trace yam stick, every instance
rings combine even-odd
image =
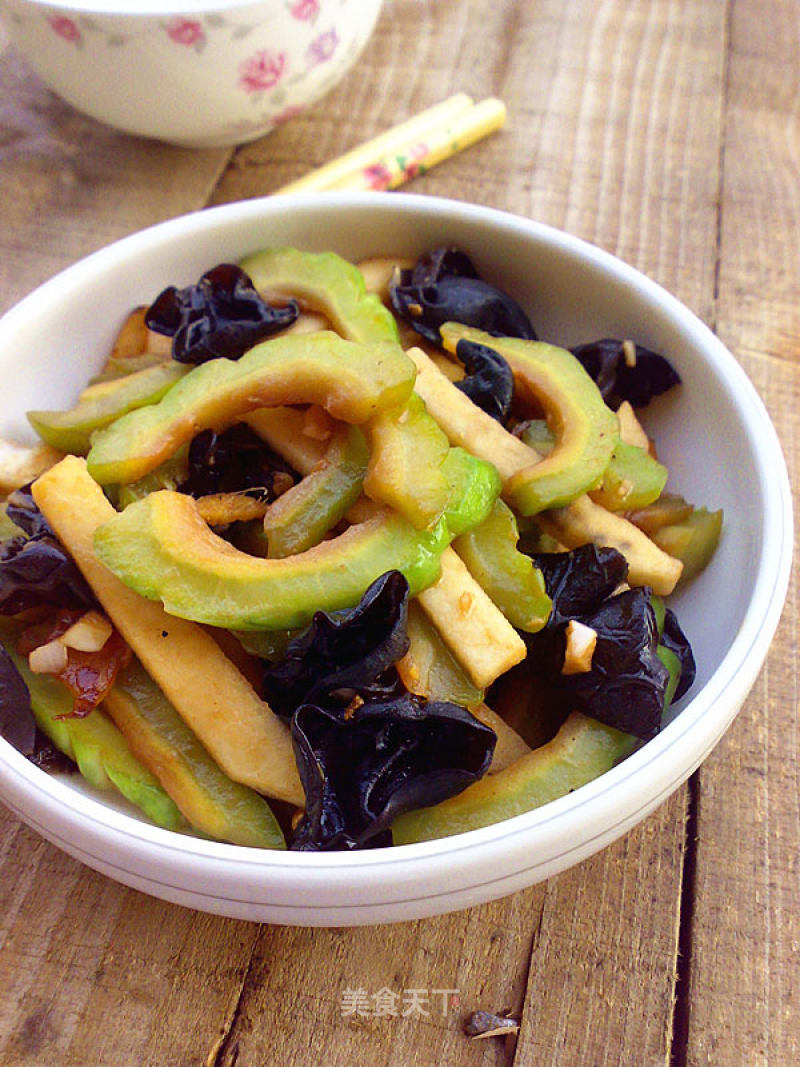
[[[96,528],[114,516],[114,509],[88,473],[84,459],[69,455],[34,482],[33,495],[37,505],[73,558],[118,630],[177,711],[229,777],[267,795],[301,806],[305,802],[288,730],[220,649],[212,637],[196,624],[167,614],[159,603],[145,599],[128,588],[99,561],[94,551],[93,539]]]
[[[413,348],[406,352],[418,368],[415,390],[424,400],[430,413],[437,421],[453,443],[494,464],[505,483],[518,471],[541,459],[537,452],[516,438],[472,403],[461,391],[456,388],[421,349]],[[658,595],[667,595],[674,590],[682,570],[681,562],[664,552],[629,521],[600,507],[583,494],[566,507],[537,515],[536,519],[545,531],[570,548],[590,542],[619,550],[628,560],[630,585],[650,585]]]
[[[530,467],[542,458],[539,453],[503,428],[499,422],[481,410],[439,369],[431,358],[418,346],[406,351],[418,370],[414,389],[424,400],[429,412],[446,433],[452,444],[462,447],[476,456],[494,464],[504,483],[519,471]]]
[[[383,302],[388,305],[390,300],[389,293],[389,287],[394,278],[396,271],[413,268],[415,260],[409,258],[387,257],[375,256],[358,262],[357,266],[363,276],[367,291],[377,293]]]
[[[525,658],[526,646],[516,631],[471,575],[455,551],[449,547],[441,556],[441,576],[437,582],[417,595],[417,600],[436,627],[449,648],[477,687],[484,689],[503,673]]]
[[[506,721],[483,702],[483,692],[468,679],[464,671],[444,642],[438,630],[415,600],[408,605],[408,629],[409,647],[407,653],[396,665],[400,678],[409,691],[427,699],[449,701],[467,708],[474,716],[494,730],[497,736],[497,741],[488,773],[495,773],[529,751],[529,746]]]
[[[126,359],[149,353],[169,358],[171,354],[171,338],[150,330],[145,323],[146,307],[142,306],[135,309],[128,316],[119,331],[110,354],[111,359]]]
[[[246,415],[243,421],[294,469],[302,475],[309,473],[323,457],[328,443],[304,432],[305,424],[305,413],[302,409],[283,406],[277,407],[259,409]]]
[[[620,440],[628,444],[639,447],[646,451],[650,451],[651,443],[647,433],[639,421],[630,402],[626,400],[622,402],[617,410]]]
[[[627,581],[632,586],[650,585],[657,595],[666,596],[673,591],[683,570],[681,561],[669,555],[661,549],[645,534],[625,518],[602,507],[585,495],[580,497],[567,507],[544,512],[536,517],[543,530],[571,549],[590,542],[598,546],[614,547],[626,557],[629,567]]]

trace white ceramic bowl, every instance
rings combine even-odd
[[[459,909],[513,892],[555,874],[611,843],[656,807],[698,766],[734,719],[764,660],[783,605],[791,560],[791,499],[785,464],[773,427],[757,395],[734,358],[697,318],[653,282],[595,247],[537,223],[467,204],[395,194],[329,195],[252,200],[182,217],[122,240],[64,271],[0,319],[0,436],[29,437],[24,410],[68,405],[101,362],[128,309],[150,301],[167,283],[188,284],[210,266],[272,244],[336,250],[353,259],[383,253],[410,255],[451,242],[471,253],[482,273],[521,298],[542,337],[569,345],[607,335],[631,337],[670,356],[685,384],[655,402],[643,413],[678,489],[692,501],[726,509],[725,535],[710,567],[673,600],[698,660],[698,679],[666,729],[615,769],[561,800],[491,827],[435,842],[348,854],[275,853],[204,841],[158,829],[80,788],[76,780],[48,777],[0,738],[0,797],[26,822],[67,852],[121,882],[174,902],[235,917],[296,925],[349,925],[403,920]]]
[[[343,77],[361,53],[374,27],[383,0],[45,0],[0,0],[0,13],[10,39],[46,84],[80,111],[121,130],[185,146],[206,147],[229,145],[256,139],[316,101]]]

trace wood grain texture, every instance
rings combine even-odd
[[[228,1027],[248,965],[258,927],[251,924],[207,916],[160,902],[111,882],[61,853],[3,811],[0,859],[0,989],[0,1064],[37,1067],[43,1064],[184,1064],[204,1062],[208,1050]]]
[[[395,1067],[411,1063],[435,1065],[445,1063],[491,1065],[504,1063],[504,1051],[499,1042],[469,1041],[460,1028],[465,1014],[480,1010],[521,1012],[532,938],[545,894],[540,886],[508,899],[440,918],[371,929],[318,930],[263,927],[234,1024],[216,1062],[222,1067],[240,1063],[305,1063],[308,1049],[324,1048],[324,1063],[342,1067],[365,1062]],[[376,1015],[373,1004],[365,1004],[364,1014],[347,1009],[353,991],[361,989],[369,995],[385,989],[398,995],[392,1002],[398,1014]],[[425,1015],[412,1010],[412,990],[419,990]],[[459,990],[448,998],[432,991]]]
[[[699,771],[695,892],[690,945],[687,1064],[723,1064],[781,1065],[800,1061],[800,860],[800,746],[798,736],[798,582],[796,566],[783,619],[765,668],[732,730]],[[732,11],[721,206],[721,251],[716,322],[718,334],[743,363],[773,417],[796,486],[799,460],[798,365],[800,358],[800,71],[800,15],[794,3],[776,2],[768,10],[753,0],[737,0]]]
[[[661,1064],[670,1061],[678,905],[673,894],[679,893],[680,861],[684,849],[686,807],[685,790],[681,790],[631,835],[580,866],[547,883],[544,904],[532,955],[523,1020],[518,1046],[518,1062],[556,1066],[562,1064]]]
[[[582,865],[524,893],[454,915],[375,929],[284,929],[205,916],[145,897],[98,876],[51,847],[4,811],[0,822],[0,1064],[251,1065],[559,1064],[767,1064],[778,1067],[798,1060],[798,845],[796,583],[770,661],[737,723],[692,783],[679,791],[637,829]],[[192,152],[125,137],[79,116],[46,91],[11,52],[0,53],[0,310],[61,267],[116,237],[184,210],[264,194],[455,91],[501,96],[509,108],[508,128],[415,181],[410,191],[473,200],[560,226],[622,256],[670,289],[713,326],[744,363],[771,410],[796,474],[800,278],[799,0],[773,0],[768,19],[759,0],[389,0],[360,66],[318,106],[263,140],[234,151]],[[522,1023],[517,1042],[471,1041],[461,1032],[464,1016],[477,1009],[514,1012]],[[397,1015],[347,1012],[347,999],[359,988],[368,999],[383,988],[396,996]],[[689,895],[693,915],[681,942],[690,955],[678,961],[682,893]],[[402,1014],[412,988],[428,994],[427,1015]],[[691,883],[683,885],[687,834],[698,831],[689,848]],[[672,1030],[678,964],[679,1026]],[[444,1007],[434,989],[458,989]]]

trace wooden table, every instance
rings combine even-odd
[[[800,1062],[800,956],[797,623],[797,577],[768,662],[736,724],[697,774],[640,827],[598,856],[543,885],[471,911],[379,929],[289,929],[211,917],[159,902],[107,880],[62,854],[3,810],[0,824],[0,1064],[209,1065],[602,1064],[786,1065]],[[413,191],[477,201],[554,224],[618,254],[666,286],[713,328],[742,362],[770,410],[796,474],[800,383],[800,0],[389,0],[362,64],[322,104],[269,137],[238,150],[189,151],[128,138],[81,117],[50,94],[0,41],[0,308],[7,307],[62,266],[128,232],[191,209],[267,193],[382,129],[458,90],[504,98],[511,116],[506,130],[414,182]],[[409,997],[408,990],[458,989],[459,1004],[430,999],[426,1015],[347,1012],[347,989]],[[496,1039],[472,1041],[462,1033],[463,1017],[476,1009],[509,1010],[522,1019],[516,1049]]]

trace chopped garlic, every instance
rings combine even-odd
[[[68,652],[66,646],[57,638],[36,648],[29,654],[28,661],[30,670],[36,674],[58,674],[67,666],[68,658]]]
[[[112,633],[112,626],[109,620],[103,615],[96,611],[88,611],[57,639],[64,647],[86,652],[96,652],[103,648]]]
[[[592,628],[574,619],[569,621],[566,628],[566,648],[561,673],[567,675],[585,673],[591,670],[593,656],[597,641],[597,632]]]

